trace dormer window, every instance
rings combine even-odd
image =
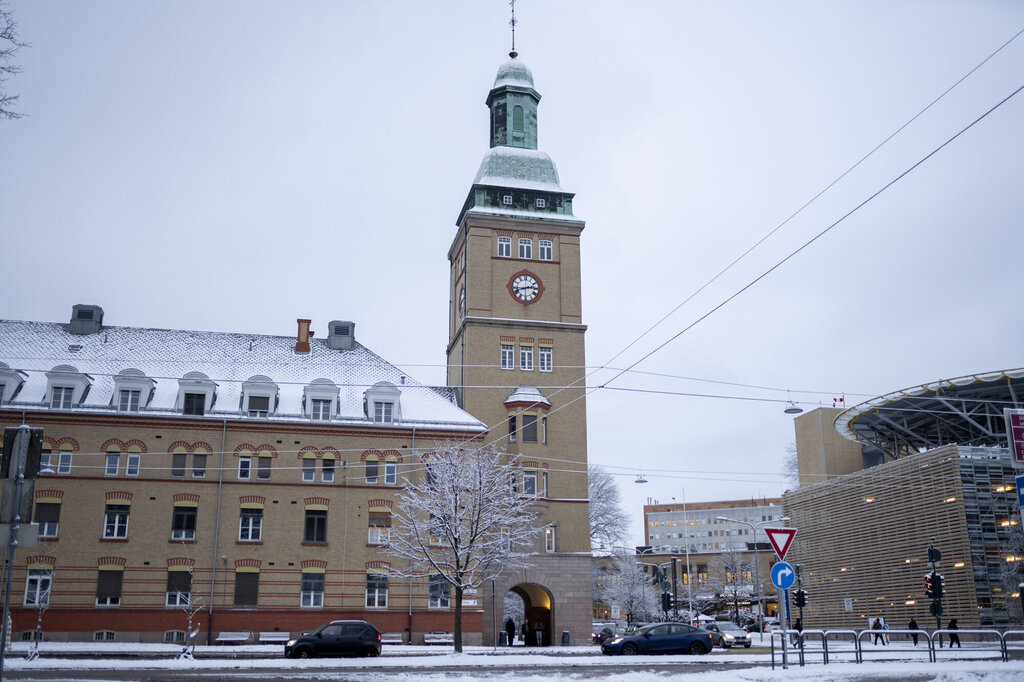
[[[338,413],[339,395],[339,389],[333,382],[325,378],[318,378],[305,387],[303,397],[306,416],[315,421],[329,421]]]
[[[7,403],[11,401],[18,392],[24,381],[24,378],[17,371],[11,370],[7,364],[0,362],[0,404]]]
[[[74,367],[67,365],[60,365],[47,372],[47,393],[50,409],[69,409],[81,403],[91,384],[89,378]]]
[[[270,378],[262,375],[256,375],[247,380],[242,387],[242,402],[241,407],[242,411],[252,418],[266,418],[276,411],[278,392],[278,387]]]
[[[121,371],[114,379],[115,386],[112,401],[119,412],[137,412],[149,402],[155,382],[138,369],[129,368]]]
[[[364,411],[368,419],[376,423],[393,423],[401,420],[400,391],[395,385],[389,382],[378,382],[364,393]]]
[[[503,195],[503,205],[512,205],[512,199],[513,199],[512,195]]]
[[[216,385],[208,376],[200,372],[189,372],[179,379],[179,388],[175,409],[185,415],[196,416],[202,416],[210,412],[216,397]]]

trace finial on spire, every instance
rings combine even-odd
[[[515,0],[510,0],[509,4],[511,8],[511,17],[509,24],[511,28],[512,48],[509,54],[510,58],[515,59],[518,54],[515,49],[515,29],[518,22],[515,16]]]

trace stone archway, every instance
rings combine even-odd
[[[525,621],[528,625],[528,637],[526,642],[527,646],[538,646],[536,635],[539,626],[541,634],[540,646],[550,646],[552,642],[552,617],[553,601],[551,593],[543,586],[531,583],[522,583],[512,586],[509,590],[523,599]]]

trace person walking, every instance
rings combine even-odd
[[[521,632],[524,646],[530,646],[530,629],[528,624],[525,619],[521,626]]]
[[[505,625],[505,629],[507,636],[508,646],[513,646],[516,630],[514,621],[511,617],[507,619]]]
[[[962,648],[959,636],[955,631],[958,630],[957,619],[951,619],[948,624],[947,629],[955,632],[950,632],[950,638],[949,645],[951,649],[955,643],[958,648]]]
[[[876,618],[873,622],[870,629],[874,631],[873,638],[873,644],[877,646],[879,641],[881,640],[883,647],[885,644],[885,639],[882,633],[882,624],[879,618]]]
[[[797,636],[794,641],[794,644],[798,646],[802,645],[802,619],[797,618],[794,623],[794,629],[797,634]]]
[[[913,630],[919,630],[918,625],[915,619],[911,618],[908,624],[908,629]],[[913,640],[914,646],[918,646],[918,633],[915,632],[910,634],[910,636]]]
[[[541,621],[537,621],[535,628],[536,643],[538,647],[543,645],[543,624]]]

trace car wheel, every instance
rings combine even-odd
[[[294,652],[294,657],[304,659],[312,658],[313,654],[312,650],[307,647],[301,647]]]
[[[699,642],[695,641],[690,644],[687,652],[691,655],[702,655],[707,652],[703,644]]]
[[[622,654],[631,656],[638,654],[638,649],[636,645],[632,643],[628,643],[622,646]]]
[[[364,656],[369,657],[376,657],[380,654],[377,649],[373,647],[368,647],[364,652]]]

